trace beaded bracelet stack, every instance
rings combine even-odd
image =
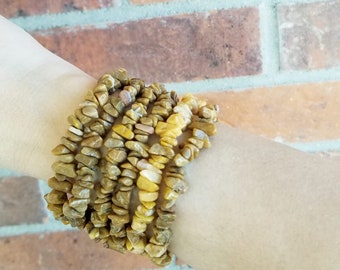
[[[120,252],[129,252],[148,255],[152,261],[160,266],[170,264],[172,255],[168,249],[172,235],[171,226],[175,219],[175,204],[178,197],[187,190],[187,184],[184,180],[184,166],[197,157],[201,149],[210,147],[209,136],[216,134],[217,106],[208,105],[204,102],[191,95],[186,95],[179,101],[175,92],[168,92],[163,86],[155,83],[147,87],[141,79],[130,78],[123,68],[102,76],[95,87],[87,93],[85,99],[68,119],[70,126],[65,136],[61,138],[61,143],[52,150],[58,160],[52,165],[55,175],[48,180],[48,185],[52,188],[51,192],[45,195],[47,206],[57,220],[86,231],[91,239],[102,242],[104,246]],[[191,135],[184,144],[178,145],[178,138],[187,130],[191,130]]]

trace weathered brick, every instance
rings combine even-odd
[[[174,0],[130,0],[131,3],[139,5],[147,4],[158,3],[163,2],[167,2],[176,1]]]
[[[256,134],[274,139],[292,142],[301,141],[301,142],[338,139],[340,132],[340,112],[339,108],[340,100],[340,82],[317,83],[298,85],[282,86],[267,88],[260,88],[236,92],[228,91],[202,94],[207,100],[220,106],[220,121]]]
[[[280,34],[280,46],[281,68],[285,70],[316,69],[334,67],[340,65],[340,52],[339,48],[340,40],[340,19],[338,12],[340,9],[340,0],[335,1],[326,1],[315,3],[279,6],[278,9],[278,14]]]
[[[0,14],[8,18],[12,17],[36,15],[47,13],[58,13],[76,10],[80,10],[82,11],[86,10],[95,9],[112,6],[114,0],[50,0],[46,1],[34,0],[2,0],[0,3]]]
[[[93,270],[97,269],[106,270],[120,270],[145,269],[156,268],[146,257],[138,255],[128,254],[122,254],[109,249],[103,248],[101,243],[96,243],[88,238],[88,235],[84,232],[57,232],[58,233],[24,235],[4,238],[0,238],[0,269],[13,270],[35,269],[38,270],[49,269],[54,270],[65,269],[74,270],[78,269],[87,270]]]
[[[94,76],[98,77],[103,73],[119,67],[125,67],[133,74],[144,79],[148,82],[159,81],[163,82],[192,80],[256,74],[261,71],[261,61],[259,45],[258,16],[258,10],[254,8],[212,11],[206,13],[182,15],[109,25],[106,29],[98,29],[93,27],[65,29],[56,29],[52,31],[43,31],[32,33],[47,48]]]
[[[29,177],[7,177],[0,179],[0,226],[4,226],[35,223],[43,223],[47,215],[43,205],[42,196],[40,192],[37,180]]]

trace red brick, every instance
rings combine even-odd
[[[42,196],[39,189],[38,180],[27,177],[8,177],[0,179],[0,226],[4,226],[35,223],[43,223],[47,215],[43,205]]]
[[[75,10],[80,10],[82,11],[92,9],[96,9],[105,7],[109,7],[113,5],[113,0],[49,0],[45,1],[35,0],[1,0],[0,5],[1,15],[10,18],[10,17],[25,16],[42,14],[47,13],[58,13],[70,11]]]
[[[176,0],[131,0],[129,1],[133,4],[141,5],[146,4],[150,4],[164,2],[171,2]]]
[[[192,80],[258,74],[261,70],[261,62],[259,45],[258,16],[258,10],[251,8],[214,11],[204,13],[183,15],[110,25],[105,29],[97,29],[93,27],[84,28],[56,29],[52,31],[43,31],[32,33],[46,47],[60,56],[96,77],[105,72],[121,67],[125,67],[133,74],[144,79],[148,82],[159,81],[164,82]]]
[[[303,142],[323,140],[334,140],[339,139],[340,129],[340,112],[339,108],[340,100],[340,82],[317,83],[252,89],[248,91],[235,92],[229,91],[214,93],[210,92],[202,95],[208,100],[220,106],[220,121],[241,129],[263,136],[273,139],[277,139],[292,142],[300,141]]]
[[[125,270],[157,268],[144,256],[129,254],[122,254],[109,249],[103,248],[101,243],[96,243],[88,238],[88,235],[84,232],[57,232],[59,233],[25,235],[6,238],[0,238],[0,269],[11,270],[23,270],[30,269],[41,270],[45,269],[56,270],[64,269],[73,270],[93,270],[97,269],[104,270]]]
[[[340,40],[340,19],[338,12],[340,9],[340,1],[324,1],[322,2],[305,4],[282,6],[278,7],[278,13],[280,33],[281,68],[285,70],[294,69],[292,70],[305,69],[316,69],[334,67],[340,65],[340,52],[339,48]]]

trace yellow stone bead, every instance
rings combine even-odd
[[[177,113],[170,115],[167,120],[167,124],[168,123],[179,126],[179,127],[183,127],[185,126],[185,122],[181,115]]]
[[[137,185],[139,189],[151,192],[154,192],[159,190],[159,186],[153,182],[152,182],[147,178],[143,176],[139,176],[137,181]]]
[[[89,137],[85,139],[81,142],[81,146],[87,146],[93,148],[99,148],[101,147],[103,143],[103,139],[98,135],[94,135],[94,136]]]
[[[85,211],[83,212],[79,212],[75,209],[69,206],[69,205],[66,201],[63,205],[63,210],[64,216],[68,218],[71,222],[71,219],[75,219],[84,217],[85,213]]]
[[[120,163],[124,161],[126,159],[127,155],[126,150],[123,148],[114,148],[110,150],[105,157],[109,162],[114,163]]]
[[[159,193],[157,192],[149,192],[141,190],[140,189],[138,193],[139,197],[139,200],[142,201],[149,202],[153,202],[157,200],[159,195]]]
[[[165,167],[165,165],[154,160],[155,159],[150,159],[150,163],[157,168],[161,170],[163,170]]]
[[[134,215],[132,220],[131,227],[131,228],[137,232],[142,233],[144,233],[145,232],[147,228],[147,224],[143,222],[140,218],[135,215]]]
[[[173,134],[175,138],[176,137],[178,136],[182,133],[181,131],[181,127],[177,124],[166,123],[161,121],[159,121],[157,125],[155,130],[156,134],[160,135],[161,136],[166,133],[169,134]]]
[[[83,164],[87,167],[92,168],[96,165],[98,164],[98,159],[94,157],[87,156],[83,154],[80,153],[75,156],[75,159],[79,162]]]
[[[143,170],[146,169],[151,170],[155,172],[160,175],[162,174],[162,171],[150,163],[145,159],[142,159],[138,161],[136,165],[139,170]]]
[[[125,105],[123,101],[119,98],[115,96],[111,96],[110,99],[110,105],[111,103],[116,110],[117,110],[119,116],[120,113],[121,114],[125,107]]]
[[[116,198],[118,202],[122,205],[124,205],[128,206],[130,202],[131,192],[132,191],[118,191],[116,194]]]
[[[190,129],[196,128],[201,130],[205,132],[208,136],[211,136],[215,134],[217,130],[216,129],[216,125],[212,123],[207,122],[193,121],[189,126]]]
[[[176,138],[180,136],[182,133],[182,132],[181,128],[177,127],[179,128],[172,129],[162,133],[161,136],[164,137]]]
[[[167,250],[168,245],[161,245],[161,246],[150,243],[146,245],[145,250],[151,258],[158,258],[162,256]]]
[[[137,164],[139,160],[139,158],[135,157],[129,157],[131,156],[127,157],[128,161],[130,162],[132,166],[137,167]]]
[[[117,139],[110,137],[105,140],[104,145],[108,148],[120,148],[124,147],[124,141],[121,139]]]
[[[177,146],[178,141],[177,140],[176,138],[170,137],[162,137],[160,140],[160,144],[164,146],[169,147]]]
[[[109,96],[107,90],[104,92],[95,92],[94,94],[97,99],[99,104],[102,106],[104,106],[108,101]],[[107,87],[105,86],[104,86],[105,88]]]
[[[67,164],[59,161],[52,164],[52,169],[58,174],[65,175],[65,176],[73,178],[76,177],[75,166],[74,164]]]
[[[113,224],[121,225],[129,223],[129,214],[121,215],[112,214],[107,217],[112,221],[112,225]]]
[[[84,213],[86,213],[85,212],[87,208],[88,204],[91,201],[88,199],[81,199],[73,197],[69,200],[69,206],[73,208],[79,212]]]
[[[97,104],[97,105],[99,104],[97,98],[95,96],[93,91],[91,90],[89,90],[86,95],[85,98],[85,100],[93,102]]]
[[[142,201],[141,203],[145,208],[150,210],[154,208],[156,206],[156,202],[148,202]]]
[[[198,97],[196,97],[191,94],[187,94],[181,99],[181,103],[182,102],[186,103],[190,108],[192,112],[193,111],[195,114],[198,110],[199,102],[197,98]]]
[[[151,258],[152,262],[159,266],[166,266],[170,264],[172,260],[171,252],[170,254],[168,251],[163,254],[163,255],[159,257],[155,257]]]
[[[140,142],[134,141],[127,141],[125,144],[126,148],[128,148],[130,150],[135,151],[141,154],[142,157],[147,158],[149,155],[148,151],[149,147],[148,145]]]
[[[93,228],[89,234],[89,238],[92,240],[100,238],[99,237],[99,228]]]
[[[103,84],[105,85],[107,89],[111,89],[115,87],[114,86],[118,84],[118,81],[113,78],[110,74],[105,74],[101,76],[98,81],[98,84]]]
[[[83,108],[82,109],[82,113],[86,116],[90,117],[91,118],[98,118],[99,116],[97,108],[93,106],[87,106]]]
[[[151,155],[152,159],[157,162],[162,164],[166,164],[168,163],[170,159],[166,157],[158,155]]]
[[[174,207],[176,203],[176,200],[163,200],[161,204],[161,208],[162,210],[166,210],[171,211]],[[159,225],[158,226],[159,228]]]
[[[57,218],[63,215],[63,209],[62,211],[63,205],[64,204],[57,204],[59,205],[53,204],[47,204],[47,208],[51,211],[52,211],[55,218]]]
[[[84,147],[81,149],[81,153],[87,156],[94,157],[98,159],[102,158],[101,157],[101,154],[99,150],[92,148],[88,147]]]
[[[133,247],[129,239],[127,239],[126,244],[126,249],[130,252],[132,252],[133,248]]]
[[[75,110],[74,114],[75,116],[81,123],[82,124],[84,125],[88,123],[93,119],[89,117],[84,115],[81,110],[80,108],[76,110]]]
[[[175,153],[172,147],[167,147],[162,145],[158,143],[154,143],[149,150],[150,155],[151,154],[164,156],[171,159],[174,155]]]
[[[135,214],[138,218],[139,217],[142,221],[143,222],[147,224],[149,224],[153,221],[154,217],[153,215],[147,216],[146,216],[141,213],[137,211],[136,210]]]
[[[69,115],[67,119],[69,123],[70,124],[74,127],[80,130],[83,128],[83,124],[73,115]]]
[[[178,198],[179,194],[180,193],[178,193],[167,186],[166,186],[164,190],[164,191],[163,195],[164,199],[169,200],[176,200]]]
[[[74,160],[74,155],[72,154],[65,154],[63,155],[59,155],[58,154],[57,159],[60,161],[64,163],[72,163]]]
[[[116,118],[119,116],[119,113],[115,107],[114,109],[114,107],[111,103],[107,103],[103,106],[103,110],[110,115]]]
[[[129,238],[127,238],[126,245],[127,251],[128,249],[131,253],[138,254],[143,254],[144,252],[145,244],[145,240],[141,239],[139,239],[136,243],[132,243]]]
[[[151,112],[153,114],[158,115],[165,118],[169,115],[169,111],[165,108],[159,105],[154,105]]]
[[[166,186],[167,186],[173,190],[174,190],[179,193],[185,193],[188,188],[188,184],[186,182],[179,178],[168,176],[166,177],[165,178],[165,182]]]
[[[194,137],[192,137],[187,140],[198,148],[201,149],[204,147],[204,141]]]
[[[177,155],[176,153],[176,155],[173,160],[175,161],[173,162],[177,165],[175,166],[182,167],[189,163],[189,160],[185,159],[182,155],[178,153]]]
[[[155,133],[159,135],[161,134],[168,129],[168,124],[166,122],[160,121],[157,124],[156,128],[155,129]]]
[[[108,239],[108,240],[105,245],[109,248],[119,252],[121,253],[125,253],[126,252],[125,243],[125,238],[120,238],[112,236]]]
[[[149,216],[154,215],[155,211],[155,209],[154,208],[150,209],[147,208],[141,204],[137,206],[137,208],[136,212],[138,212],[145,216]]]
[[[118,134],[119,135],[128,140],[132,140],[134,137],[134,133],[129,129],[123,125],[121,124],[117,124],[112,127],[112,130]]]
[[[193,130],[193,136],[199,139],[200,141],[201,139],[204,143],[203,147],[205,148],[209,148],[211,145],[210,139],[209,138],[207,134],[203,131],[199,129],[195,128]]]
[[[53,177],[48,180],[48,186],[53,189],[64,192],[66,193],[71,191],[72,187],[72,184],[70,182],[66,181],[59,181],[54,177]]]
[[[181,102],[177,104],[177,106],[172,110],[176,113],[179,113],[182,117],[186,124],[186,125],[190,123],[191,122],[192,114],[192,113],[188,105],[182,102]]]
[[[118,68],[118,69],[112,72],[111,75],[111,76],[120,81],[123,85],[127,85],[128,84],[130,79],[128,75],[127,70],[123,68]]]
[[[140,175],[143,176],[152,182],[156,183],[157,184],[161,183],[162,175],[157,173],[156,172],[151,170],[146,169],[141,171],[140,170]]]
[[[71,191],[74,196],[74,197],[78,198],[82,198],[87,199],[85,198],[90,198],[90,189],[85,188],[81,186],[76,183],[76,184],[73,185],[72,190],[73,191]]]
[[[61,144],[59,144],[59,145],[55,147],[52,151],[53,154],[56,155],[60,155],[67,154],[71,152],[65,145]]]
[[[166,229],[160,229],[156,227],[153,227],[153,235],[150,239],[149,242],[159,245],[161,245],[168,244],[170,241],[173,234],[171,229],[170,228]]]
[[[62,137],[61,140],[62,144],[66,146],[70,151],[76,151],[78,147],[77,143],[73,142],[67,138],[66,137]]]

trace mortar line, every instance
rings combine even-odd
[[[279,47],[279,37],[277,16],[276,9],[276,5],[270,1],[268,2],[263,2],[260,6],[259,10],[260,16],[259,20],[260,40],[262,60],[262,66],[263,74],[268,75],[268,76],[277,74],[279,71],[280,62]]]
[[[316,3],[321,2],[319,3],[324,3],[324,1],[322,0],[274,0],[275,3],[281,5],[298,4],[303,4]],[[332,2],[335,0],[327,0],[326,1]]]
[[[76,231],[76,229],[68,226],[63,225],[61,222],[52,222],[37,224],[26,224],[14,225],[4,226],[0,227],[0,237],[10,237],[23,235],[30,234],[49,233],[53,232],[72,231]]]
[[[189,92],[195,93],[199,93],[213,91],[211,92],[234,91],[245,91],[260,87],[270,87],[301,84],[330,82],[335,81],[340,81],[340,67],[334,67],[336,68],[317,70],[309,71],[303,70],[305,71],[283,71],[274,75],[261,74],[248,76],[219,78],[194,81],[174,82],[164,83],[167,88],[175,90],[181,94]]]
[[[0,177],[18,177],[22,176],[22,174],[5,168],[0,168]]]
[[[99,28],[106,28],[108,24],[119,23],[155,18],[164,17],[182,14],[190,14],[203,12],[207,12],[213,10],[230,9],[246,7],[258,7],[259,1],[255,0],[245,0],[241,1],[237,0],[231,0],[227,1],[223,0],[217,0],[213,1],[205,0],[193,0],[189,1],[181,1],[158,3],[147,5],[127,5],[123,4],[120,6],[100,9],[96,10],[80,11],[72,11],[64,13],[54,14],[46,14],[24,17],[12,18],[11,21],[19,25],[27,31],[46,30],[58,27],[81,27],[89,25]]]
[[[335,152],[340,152],[340,139],[336,140],[326,140],[322,141],[302,142],[281,142],[284,144],[304,152],[318,153]]]
[[[73,11],[55,14],[45,14],[23,17],[11,18],[10,20],[28,31],[43,30],[59,27],[71,27],[91,25],[99,27],[105,27],[110,23],[122,23],[126,22],[153,18],[170,16],[179,14],[201,12],[212,10],[229,9],[247,7],[258,7],[263,1],[253,0],[231,0],[227,1],[223,0],[216,0],[212,1],[206,0],[188,0],[186,1],[178,1],[161,3],[157,3],[145,5],[134,5],[126,1],[123,2],[119,5],[108,8],[104,8],[95,10],[79,11]],[[311,3],[320,2],[320,0],[274,0],[275,3],[280,4],[288,4]]]

